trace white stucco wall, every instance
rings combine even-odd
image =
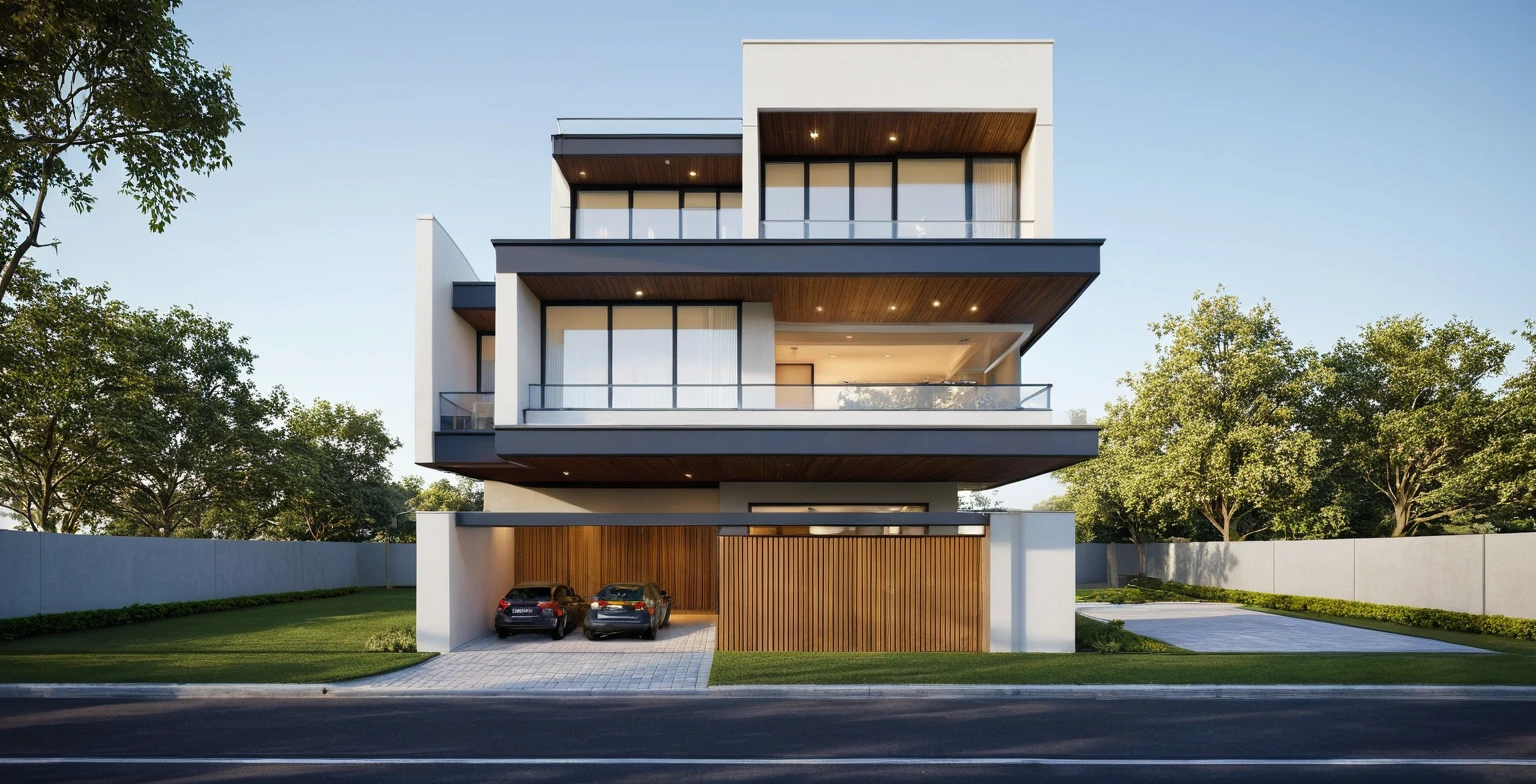
[[[1014,41],[874,40],[779,41],[751,40],[743,41],[743,237],[757,237],[760,183],[758,113],[765,110],[869,110],[1036,111],[1037,117],[1033,138],[1022,152],[1020,218],[1032,222],[1033,237],[1053,237],[1053,42],[1044,40]]]
[[[484,510],[491,512],[619,513],[698,512],[711,513],[720,511],[720,491],[714,488],[530,488],[498,482],[485,482]]]
[[[1295,595],[1354,600],[1354,575],[1355,540],[1302,540],[1273,542],[1274,575],[1273,592]]]
[[[772,302],[751,302],[742,304],[741,367],[743,384],[774,384],[776,379],[775,334],[776,327]],[[771,387],[743,388],[743,404],[744,408],[771,409],[776,405],[775,390]]]
[[[996,652],[1069,653],[1075,651],[1074,597],[1076,566],[1074,513],[1068,512],[1030,512],[991,515],[988,548],[989,610],[989,651]]]
[[[1483,536],[1485,552],[1485,613],[1523,618],[1536,619],[1536,532]]]
[[[571,189],[556,161],[551,160],[551,228],[550,239],[567,239],[571,237],[570,227],[572,202]]]
[[[416,220],[415,276],[415,370],[414,461],[420,463],[433,461],[433,432],[437,429],[438,393],[474,391],[476,378],[476,331],[452,310],[452,283],[479,280],[467,259],[443,227],[429,214]]]
[[[958,492],[956,483],[846,483],[830,482],[808,483],[786,482],[730,482],[719,484],[719,512],[748,512],[750,503],[795,503],[818,504],[851,503],[894,504],[928,503],[930,512],[945,513],[958,511]]]
[[[1472,613],[1483,613],[1483,567],[1484,543],[1479,536],[1436,536],[1355,540],[1354,588],[1356,601],[1435,608]]]
[[[428,652],[446,652],[492,631],[496,602],[512,584],[512,530],[507,528],[458,527],[454,523],[455,513],[444,512],[417,514],[417,650]]]
[[[539,383],[542,358],[541,333],[541,303],[516,273],[497,273],[496,278],[496,364],[494,372],[496,389],[495,423],[498,427],[522,424],[525,410],[529,407],[529,385]]]

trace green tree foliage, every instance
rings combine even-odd
[[[1163,478],[1168,471],[1166,456],[1160,453],[1161,435],[1138,421],[1134,403],[1123,398],[1107,407],[1107,416],[1100,421],[1100,455],[1095,459],[1057,471],[1057,478],[1067,485],[1064,501],[1077,515],[1078,540],[1090,542],[1131,542],[1137,546],[1138,574],[1145,571],[1144,544],[1165,538],[1181,521],[1180,508]]]
[[[454,480],[440,478],[427,486],[421,477],[412,475],[401,481],[400,485],[406,496],[405,507],[412,512],[423,511],[482,511],[484,491],[482,483],[468,477],[459,477]]]
[[[1002,508],[1000,499],[996,492],[974,491],[959,493],[958,506],[960,511],[994,510]]]
[[[1469,458],[1463,470],[1456,472],[1455,483],[1459,485],[1460,494],[1489,502],[1483,510],[1491,525],[1501,529],[1529,530],[1536,526],[1536,321],[1528,321],[1518,335],[1527,345],[1528,351],[1521,371],[1507,378],[1502,386],[1486,431],[1486,444]]]
[[[0,4],[0,103],[8,121],[0,126],[0,181],[5,195],[0,221],[6,244],[0,275],[0,301],[22,262],[34,248],[58,245],[41,239],[49,196],[56,192],[78,213],[91,210],[93,179],[112,159],[120,161],[125,174],[120,191],[136,200],[154,232],[164,231],[179,205],[194,196],[181,181],[181,173],[208,174],[231,164],[225,140],[242,126],[227,67],[209,72],[190,56],[191,41],[171,20],[181,0],[6,0]]]
[[[311,405],[294,408],[288,415],[281,453],[281,496],[276,517],[276,528],[284,538],[321,541],[363,541],[391,528],[400,509],[400,491],[392,481],[384,461],[401,443],[387,431],[378,413],[361,411],[349,404],[316,400]]]
[[[1489,440],[1500,417],[1500,404],[1482,385],[1501,372],[1511,346],[1468,322],[1454,319],[1436,328],[1417,316],[1385,318],[1362,329],[1357,340],[1341,340],[1323,361],[1333,376],[1319,401],[1318,432],[1328,442],[1338,470],[1358,476],[1384,498],[1390,507],[1391,536],[1412,535],[1428,524],[1443,521],[1486,500],[1490,487],[1483,472],[1467,472],[1470,458]]]
[[[72,534],[91,524],[105,510],[123,455],[125,428],[119,413],[121,401],[134,399],[142,387],[140,376],[127,360],[132,348],[131,314],[123,304],[109,298],[106,287],[85,287],[73,279],[53,280],[26,265],[17,277],[17,305],[5,308],[0,326],[0,506],[12,512],[30,530]]]
[[[116,414],[124,419],[126,438],[111,516],[129,525],[125,532],[119,524],[114,532],[167,536],[200,530],[215,507],[251,502],[250,493],[259,493],[260,483],[251,481],[270,461],[275,441],[274,426],[285,402],[280,392],[269,399],[260,395],[250,378],[255,358],[243,339],[231,336],[231,325],[175,307],[164,314],[141,310],[131,318],[134,341],[127,361],[137,369],[138,389]]]
[[[1299,427],[1299,413],[1326,375],[1310,350],[1294,348],[1266,301],[1244,312],[1237,297],[1218,291],[1209,297],[1196,293],[1194,308],[1186,315],[1170,315],[1150,326],[1158,341],[1156,361],[1122,381],[1134,394],[1124,411],[1109,417],[1138,454],[1153,456],[1137,474],[1161,488],[1171,505],[1197,510],[1225,541],[1240,540],[1269,529],[1268,516],[1295,503],[1308,491],[1318,459],[1318,441]]]

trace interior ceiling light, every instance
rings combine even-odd
[[[828,354],[829,358],[837,358],[837,355],[833,354]]]
[[[937,300],[935,300],[931,302],[933,307],[938,307],[941,305],[941,301]]]
[[[887,358],[891,358],[892,355],[890,354],[884,354],[884,357]]]
[[[810,131],[810,139],[814,140],[819,138],[819,132],[814,130]]]
[[[822,312],[824,307],[820,306],[816,306],[816,308],[815,308],[817,312]]]

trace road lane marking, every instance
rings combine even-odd
[[[1382,767],[1405,766],[1455,767],[1536,767],[1536,758],[1171,758],[1167,759],[1026,757],[805,757],[783,758],[696,758],[640,757],[615,758],[504,758],[454,757],[447,758],[251,757],[143,757],[61,756],[57,757],[0,757],[0,765],[207,765],[230,766],[406,766],[435,765],[512,765],[555,766],[559,765],[694,766],[766,767],[777,766],[1010,766],[1197,767]]]

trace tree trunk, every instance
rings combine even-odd
[[[1145,569],[1145,560],[1144,543],[1138,540],[1134,542],[1136,548],[1138,561],[1138,576],[1142,577],[1146,576]]]

